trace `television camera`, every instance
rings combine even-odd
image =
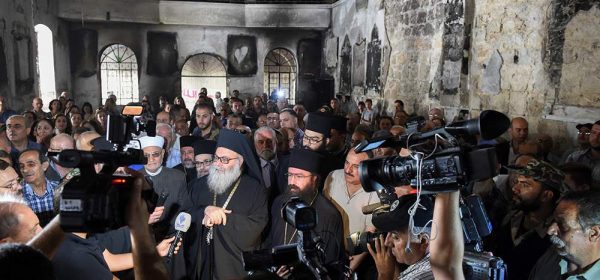
[[[285,221],[293,227],[297,229],[297,243],[277,246],[271,249],[267,249],[243,252],[243,262],[245,271],[254,271],[267,270],[274,267],[276,268],[285,265],[291,265],[301,263],[305,265],[313,276],[317,279],[330,279],[328,271],[324,264],[324,244],[320,237],[313,230],[318,222],[316,210],[297,197],[291,197],[284,205],[281,210],[281,214]]]
[[[479,147],[467,143],[462,139],[478,135],[485,140],[491,140],[503,134],[509,128],[510,120],[504,114],[491,110],[481,112],[479,119],[458,121],[428,132],[419,132],[420,121],[416,119],[411,126],[411,130],[397,138],[382,138],[364,141],[354,149],[358,152],[364,152],[381,147],[406,148],[411,151],[410,157],[395,156],[365,160],[359,166],[359,176],[363,189],[368,192],[377,192],[381,202],[363,207],[363,213],[376,215],[387,212],[396,200],[395,187],[409,185],[417,190],[418,195],[460,190],[462,188],[476,181],[490,178],[497,175],[498,164],[494,147]],[[490,234],[492,227],[480,197],[472,195],[461,199],[459,212],[462,224],[466,250],[465,261],[475,273],[476,279],[503,279],[506,268],[501,259],[482,253],[482,238]],[[383,233],[362,233],[358,232],[350,235],[348,239],[351,248],[356,254],[365,250],[367,243],[374,243],[374,239]],[[489,269],[488,278],[483,277],[481,271]]]
[[[146,159],[140,149],[126,148],[132,140],[132,134],[138,135],[144,131],[152,137],[155,132],[155,122],[141,123],[134,118],[142,113],[143,107],[136,103],[130,103],[123,108],[121,115],[108,115],[106,138],[97,140],[106,142],[103,149],[94,151],[64,150],[58,153],[47,153],[51,156],[58,155],[58,162],[61,166],[80,169],[80,175],[75,176],[66,183],[61,194],[60,207],[60,223],[63,230],[70,232],[103,232],[121,227],[126,225],[125,210],[129,202],[134,178],[126,175],[112,175],[118,167],[136,164],[146,164]],[[142,191],[142,197],[148,201],[158,198],[151,188]],[[101,171],[97,173],[95,168],[96,164],[102,164]]]

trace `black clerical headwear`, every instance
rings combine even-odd
[[[193,143],[199,138],[195,136],[182,136],[179,138],[180,146],[181,147],[193,147]]]
[[[216,141],[201,139],[196,139],[192,144],[193,149],[194,147],[194,155],[205,154],[209,154],[214,155],[216,148],[217,143]]]
[[[247,167],[247,174],[252,177],[256,178],[263,186],[262,172],[257,161],[255,157],[249,141],[244,135],[231,130],[224,129],[220,131],[219,136],[217,142],[217,148],[222,147],[228,149],[237,153],[244,159],[244,163]]]
[[[309,130],[323,134],[325,139],[330,137],[330,130],[332,126],[333,117],[329,115],[319,112],[312,112],[308,114],[308,119],[306,125],[306,130]]]
[[[409,208],[412,207],[416,200],[416,194],[402,195],[398,200],[395,200],[392,204],[389,212],[378,214],[374,214],[371,221],[378,231],[387,232],[397,230],[404,230],[408,228],[409,222]],[[419,205],[414,216],[414,226],[418,228],[431,227],[431,223],[429,223],[433,218],[433,203],[430,198],[424,195],[421,195]]]
[[[323,160],[323,156],[319,153],[306,149],[293,149],[289,161],[289,167],[292,167],[308,171],[314,174],[320,174],[320,164]]]
[[[331,129],[334,129],[339,132],[347,132],[347,118],[340,116],[333,116],[332,124]]]

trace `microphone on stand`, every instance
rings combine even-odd
[[[184,234],[186,233],[190,226],[191,222],[191,215],[188,213],[184,212],[180,212],[177,217],[175,222],[175,226],[174,226],[176,230],[175,238],[171,244],[166,258],[170,259],[173,257],[175,249],[177,245],[180,241]]]

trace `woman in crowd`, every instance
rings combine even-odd
[[[94,113],[92,105],[88,102],[84,102],[82,106],[82,116],[84,120],[93,120],[94,118]]]
[[[175,97],[173,104],[180,106],[185,108],[186,106],[184,101],[182,97],[180,96],[176,96],[178,97]]]
[[[54,119],[54,126],[55,134],[57,135],[61,133],[64,133],[71,134],[71,124],[69,119],[63,114],[58,114]]]
[[[64,109],[63,113],[67,116],[70,111],[71,107],[74,105],[74,101],[72,99],[68,99],[65,106],[64,105]]]
[[[36,121],[32,127],[33,128],[30,133],[30,136],[34,138],[35,142],[42,145],[47,149],[49,148],[50,140],[54,135],[53,131],[54,127],[51,121],[47,119],[41,119]]]
[[[71,112],[70,116],[70,120],[73,128],[77,128],[82,126],[81,125],[83,120],[81,113],[77,112]]]
[[[106,129],[106,120],[107,112],[102,108],[98,108],[96,111],[94,120],[96,121],[99,126],[101,131],[96,131],[100,134],[104,134],[104,133]]]
[[[51,117],[53,118],[58,114],[62,112],[62,103],[57,99],[55,99],[50,102],[49,106]]]

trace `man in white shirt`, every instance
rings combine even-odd
[[[332,171],[327,178],[324,185],[324,196],[331,200],[342,216],[344,231],[342,235],[346,237],[355,232],[362,232],[374,230],[371,219],[373,215],[364,215],[362,212],[362,207],[368,205],[379,202],[379,199],[375,192],[365,192],[361,185],[359,175],[358,168],[360,163],[368,158],[367,153],[356,153],[352,148],[348,154],[344,165],[344,169],[340,169]],[[368,255],[366,252],[356,255],[350,257],[350,270],[355,271]]]

